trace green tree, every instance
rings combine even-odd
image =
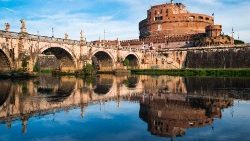
[[[128,67],[130,62],[129,61],[128,59],[125,59],[123,63],[124,65],[124,66]]]
[[[95,74],[95,70],[93,66],[93,65],[88,63],[88,65],[87,63],[83,69],[83,74],[86,75],[91,75]]]
[[[241,40],[234,40],[234,44],[236,45],[245,44],[245,42]]]
[[[40,72],[41,70],[40,66],[37,62],[33,68],[33,71],[36,72]]]
[[[27,70],[29,57],[27,56],[23,56],[21,62],[22,68],[25,72]]]

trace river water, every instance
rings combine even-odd
[[[54,77],[45,75],[31,80],[0,80],[0,141],[97,141],[101,140],[116,141],[164,141],[168,140],[187,141],[228,141],[233,140],[250,141],[250,79],[246,78],[222,78],[188,77],[189,78],[166,76],[123,76],[101,75],[93,79],[84,79],[72,77]]]

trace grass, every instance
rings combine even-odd
[[[49,69],[44,69],[46,70],[42,70],[38,73],[47,74],[52,74],[53,70]]]
[[[143,70],[132,70],[131,72],[132,74],[147,75],[163,75],[180,76],[207,76],[224,77],[250,77],[250,69],[188,69],[170,70],[163,70],[149,69],[145,69]]]

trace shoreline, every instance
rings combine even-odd
[[[29,79],[34,78],[39,76],[40,75],[36,73],[24,72],[3,72],[1,73],[0,74],[0,79]]]
[[[250,77],[250,68],[242,69],[207,69],[203,68],[205,69],[184,69],[168,70],[148,69],[143,69],[131,70],[131,74],[142,75],[162,75],[179,76],[198,76],[202,77],[203,76],[220,77]]]
[[[30,73],[32,72],[6,72],[0,73],[0,79],[28,79],[37,77],[43,74],[50,74],[56,76],[73,76],[78,77],[95,76],[99,74],[106,74],[117,75],[121,74],[146,75],[152,75],[159,76],[163,75],[176,76],[190,77],[194,76],[201,77],[207,76],[208,77],[250,77],[250,68],[238,69],[207,69],[203,68],[205,69],[175,69],[177,70],[169,69],[170,70],[166,69],[165,70],[161,69],[140,69],[130,70],[129,73],[116,73],[115,71],[103,72],[99,72],[95,74],[89,75],[84,75],[83,73],[75,72],[61,72],[45,71]]]

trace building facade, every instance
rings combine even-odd
[[[121,44],[123,46],[129,46],[133,48],[138,48],[159,49],[177,48],[186,47],[209,46],[231,45],[234,44],[234,38],[227,36],[222,35],[222,25],[215,25],[213,13],[212,16],[203,14],[189,12],[184,4],[180,3],[175,3],[171,0],[171,2],[153,6],[147,11],[147,18],[143,20],[139,23],[139,28],[140,34],[139,39],[135,40],[122,41]]]
[[[159,5],[152,6],[147,12],[147,18],[139,23],[140,37],[141,39],[144,38],[155,36],[175,36],[180,35],[178,36],[186,35],[204,33],[207,26],[212,25],[214,25],[214,17],[212,16],[201,14],[194,13],[190,13],[182,3],[176,3],[170,2],[172,3],[168,3]]]

